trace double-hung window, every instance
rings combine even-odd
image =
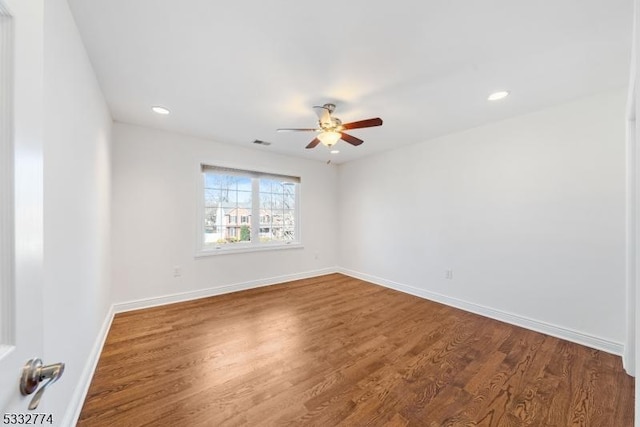
[[[199,238],[200,242],[199,246],[201,254],[246,251],[298,246],[300,242],[299,197],[300,177],[201,164],[203,191]]]

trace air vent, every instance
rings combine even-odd
[[[256,139],[256,140],[253,141],[254,144],[257,144],[267,146],[271,145],[271,143],[269,142]]]

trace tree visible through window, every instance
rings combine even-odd
[[[205,186],[204,194],[205,200],[205,215],[204,220],[205,224],[205,244],[223,244],[241,241],[240,225],[237,220],[239,216],[249,216],[252,208],[252,178],[218,173],[204,172]],[[250,231],[248,237],[245,241],[250,241]]]
[[[262,245],[288,244],[299,241],[297,200],[300,181],[297,177],[202,165],[204,188],[203,249],[216,249],[248,247]]]
[[[296,183],[279,181],[268,178],[263,178],[259,180],[260,208],[260,238],[262,242],[275,241],[288,241],[295,240],[295,218],[296,214],[295,207]]]

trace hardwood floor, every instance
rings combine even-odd
[[[633,425],[634,379],[624,374],[619,357],[336,274],[226,295],[120,314],[115,317],[79,420],[79,426],[157,426],[282,425],[495,426],[593,426],[624,427]]]

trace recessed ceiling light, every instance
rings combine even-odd
[[[331,150],[330,153],[333,154],[337,154],[341,152],[338,150]]]
[[[497,91],[499,92],[495,92],[489,95],[487,99],[490,101],[494,101],[502,99],[508,96],[511,93],[508,91]]]
[[[170,114],[170,112],[167,108],[160,106],[154,106],[151,108],[153,112],[154,112],[161,115],[166,115]]]

